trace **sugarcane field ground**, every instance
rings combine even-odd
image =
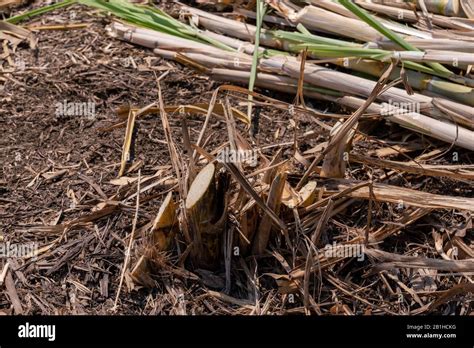
[[[275,81],[255,86],[250,119],[248,85],[210,70],[199,55],[170,59],[123,36],[120,25],[133,25],[96,7],[75,3],[15,23],[15,30],[2,24],[0,34],[0,244],[36,246],[31,254],[18,258],[3,254],[0,260],[0,315],[24,314],[255,315],[473,315],[474,233],[471,216],[474,209],[474,137],[474,115],[465,114],[456,144],[385,118],[363,103],[374,96],[358,96],[363,100],[353,108],[332,98],[318,98],[320,89],[302,96],[303,79],[291,77],[296,83],[289,92],[274,87]],[[147,1],[134,4],[148,4],[183,22],[182,4],[255,26],[256,20],[241,13],[256,11],[250,1]],[[302,51],[294,54],[298,72],[313,63],[375,82],[380,80],[319,58]],[[295,30],[281,15],[290,1],[268,1],[267,11],[283,22],[264,22],[262,28]],[[2,20],[52,3],[40,0],[19,2],[0,10]],[[450,31],[474,46],[474,23],[471,19],[472,30],[446,29],[433,23],[435,32]],[[359,111],[364,114],[338,139],[335,133]],[[452,96],[468,113],[473,104]],[[470,66],[457,75],[474,80]],[[403,70],[396,88],[407,89]],[[276,75],[269,62],[261,71]],[[334,33],[327,33],[329,39],[348,39]],[[197,27],[206,22],[197,18],[194,23]],[[230,159],[221,157],[232,152],[237,155]],[[351,97],[342,87],[337,92]]]

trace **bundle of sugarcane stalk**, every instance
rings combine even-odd
[[[439,39],[434,37],[429,30],[410,28],[370,14],[349,1],[315,1],[300,10],[295,5],[283,7],[281,2],[269,1],[270,5],[297,27],[295,31],[261,29],[250,24],[181,5],[182,23],[157,10],[130,5],[121,6],[122,1],[116,0],[109,2],[85,0],[86,4],[101,7],[138,26],[116,22],[109,29],[110,34],[120,39],[153,49],[156,54],[201,69],[217,80],[248,84],[252,77],[251,71],[254,64],[255,34],[260,31],[256,85],[267,89],[295,93],[299,82],[301,63],[295,55],[306,50],[311,58],[320,59],[332,64],[335,68],[324,67],[309,61],[304,66],[304,93],[309,97],[334,101],[342,105],[357,109],[371,93],[376,83],[373,79],[380,77],[390,62],[395,60],[398,64],[389,77],[393,80],[402,79],[406,88],[390,87],[379,95],[369,109],[391,121],[418,132],[474,151],[474,81],[470,72],[474,59],[474,44],[469,22],[463,27],[457,27],[456,33],[460,31],[467,36],[456,35],[455,39]],[[320,34],[344,35],[344,39],[330,38]],[[356,74],[340,71],[337,66],[352,70]],[[144,15],[136,22],[138,8]],[[447,22],[449,17],[442,17]],[[358,1],[361,6],[365,3]]]

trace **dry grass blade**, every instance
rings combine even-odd
[[[140,203],[140,197],[137,193],[135,212],[132,228],[131,235],[130,233],[127,249],[125,253],[125,258],[122,267],[121,272],[120,279],[117,292],[115,299],[113,310],[116,310],[118,303],[123,282],[130,258],[131,254],[131,250],[134,240],[137,222],[138,218],[138,214]],[[141,173],[140,170],[138,174],[139,177],[137,187],[138,194],[140,191],[140,185]]]
[[[373,183],[373,199],[376,201],[397,203],[402,202],[408,205],[424,208],[443,209],[456,209],[474,212],[474,199],[470,198],[451,196],[433,194],[405,188],[379,183]],[[359,184],[359,182],[344,180],[330,179],[323,184],[328,190],[332,190],[336,189],[341,191],[349,189],[354,185]],[[355,190],[346,194],[350,197],[366,199],[370,199],[370,189],[364,185]]]
[[[474,272],[474,260],[443,260],[401,255],[387,252],[375,249],[365,249],[366,254],[378,260],[383,261],[383,263],[376,265],[375,269],[406,268],[422,268],[435,269],[443,271],[458,272]]]
[[[430,304],[429,309],[431,311],[435,310],[437,308],[441,305],[451,300],[455,297],[462,294],[469,293],[474,293],[474,284],[457,284],[450,289],[443,293],[437,300]]]
[[[134,146],[135,138],[135,125],[137,117],[145,113],[152,108],[155,104],[153,103],[137,111],[132,110],[131,108],[129,109],[124,140],[122,151],[121,163],[120,170],[118,176],[120,177],[125,173],[127,163],[129,163],[132,159],[130,155],[132,150],[131,147]]]
[[[393,61],[390,66],[381,77],[375,86],[367,99],[349,119],[345,121],[343,125],[338,130],[334,137],[331,138],[326,148],[321,152],[320,156],[316,157],[299,182],[297,186],[297,189],[301,188],[305,183],[311,172],[324,155],[325,156],[344,139],[370,105],[371,105],[382,91],[389,76],[394,67]],[[335,157],[340,160],[341,157],[339,152]]]
[[[270,215],[266,214],[262,219],[258,228],[258,230],[253,243],[253,253],[257,255],[263,254],[267,246],[269,240],[272,227],[272,218]],[[278,214],[282,195],[284,187],[286,180],[286,175],[283,173],[278,173],[275,177],[270,187],[267,202],[267,207],[277,214]]]
[[[249,195],[254,199],[256,203],[264,212],[264,213],[268,215],[275,224],[279,226],[282,231],[287,231],[287,226],[275,213],[262,199],[255,191],[245,177],[233,163],[229,163],[223,162],[223,163],[227,170],[231,173],[234,178]]]
[[[352,161],[382,168],[388,168],[405,172],[436,177],[448,177],[457,180],[474,180],[474,165],[469,171],[469,166],[465,165],[460,166],[456,165],[443,166],[441,165],[431,165],[421,164],[414,162],[404,162],[387,160],[359,155],[360,154],[351,154],[349,158]]]

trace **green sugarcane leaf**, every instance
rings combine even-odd
[[[391,30],[376,20],[374,17],[351,1],[349,0],[338,0],[341,5],[342,5],[366,23],[375,29],[386,37],[400,46],[406,50],[413,51],[420,51],[419,49],[413,46],[407,42],[401,37]],[[428,63],[434,70],[443,75],[443,77],[450,77],[454,75],[453,73],[442,65],[438,63]]]
[[[51,11],[64,7],[65,7],[73,4],[77,2],[74,0],[66,0],[54,4],[42,7],[23,13],[19,15],[8,18],[6,21],[12,24],[16,24],[24,20],[29,19],[35,16]]]
[[[256,9],[257,7],[256,18],[256,27],[254,49],[251,69],[250,73],[249,86],[248,88],[250,92],[253,92],[257,76],[257,72],[259,57],[259,50],[261,29],[266,10],[266,3],[262,0],[257,0]],[[249,119],[251,118],[252,108],[252,104],[251,102],[253,99],[252,95],[249,94],[248,98],[249,102],[248,107],[248,115]]]

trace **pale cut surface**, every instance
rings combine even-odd
[[[201,170],[194,180],[188,193],[186,201],[186,209],[190,209],[194,207],[197,202],[202,198],[214,178],[215,168],[214,164],[210,163],[205,167]]]

